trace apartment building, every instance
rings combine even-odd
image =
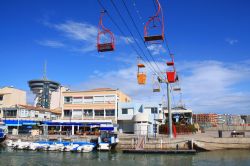
[[[196,123],[200,124],[200,125],[209,127],[214,126],[216,126],[218,123],[218,114],[210,113],[212,114],[193,114],[193,122]]]
[[[14,107],[19,104],[21,104],[25,105],[26,103],[26,92],[22,90],[17,89],[11,86],[10,87],[6,87],[0,88],[0,118],[4,117],[3,116],[3,109],[5,108],[9,108]]]
[[[62,120],[74,121],[83,122],[101,122],[107,120],[111,121],[113,124],[117,124],[117,112],[118,102],[129,102],[131,101],[130,97],[125,94],[119,90],[115,89],[105,88],[97,88],[99,89],[95,89],[83,91],[66,91],[62,93],[64,101],[63,105],[62,116]]]
[[[10,132],[14,129],[22,130],[27,132],[28,130],[32,128],[32,126],[40,126],[48,121],[56,120],[60,118],[61,114],[62,113],[55,110],[52,110],[40,107],[36,107],[27,105],[17,105],[14,107],[2,108],[2,113],[3,115],[2,120],[8,128]]]
[[[154,102],[146,103],[135,103],[131,102],[127,103],[121,103],[123,102],[119,103],[118,112],[118,118],[119,132],[122,133],[133,133],[139,135],[148,135],[157,134],[159,130],[159,125],[163,123],[164,121],[164,115],[162,111],[161,104],[153,103]]]
[[[17,89],[11,86],[12,87],[6,87],[0,88],[0,108],[9,107],[15,106],[17,104],[24,104],[25,106],[26,102],[26,92],[22,90]]]

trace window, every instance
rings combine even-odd
[[[108,95],[104,97],[106,98],[105,99],[107,103],[114,103],[115,101],[115,95]]]
[[[3,95],[0,95],[0,101],[4,100],[3,99]]]
[[[122,114],[128,114],[128,109],[122,109]]]
[[[157,124],[153,124],[153,129],[154,133],[157,133]]]
[[[17,115],[17,110],[4,110],[4,117],[11,117],[15,118]]]
[[[64,117],[71,117],[72,115],[72,111],[70,110],[64,110]]]
[[[72,114],[72,118],[79,118],[77,119],[82,118],[82,110],[78,109],[74,109],[76,110],[73,110]]]
[[[94,102],[97,103],[104,103],[104,96],[94,96]]]
[[[72,103],[72,97],[64,97],[64,103],[67,104]]]
[[[93,96],[85,96],[84,99],[84,103],[93,103]]]
[[[83,98],[81,97],[73,97],[73,103],[78,104],[78,103],[82,103],[83,102]]]
[[[158,111],[157,107],[152,107],[151,110],[151,114],[157,114],[158,112]]]
[[[92,117],[93,115],[93,110],[89,109],[85,109],[87,110],[83,110],[83,116],[86,117]]]
[[[106,116],[115,116],[115,110],[105,110],[106,114]]]
[[[95,110],[95,116],[104,116],[104,110]]]

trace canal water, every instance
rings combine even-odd
[[[67,166],[72,166],[83,165],[90,166],[94,165],[109,166],[138,166],[145,165],[156,166],[160,165],[171,166],[211,166],[250,166],[250,150],[228,150],[208,152],[201,152],[194,155],[179,155],[161,154],[163,155],[155,154],[124,154],[120,152],[98,152],[82,153],[60,152],[47,152],[25,151],[18,151],[3,147],[0,147],[0,166]]]

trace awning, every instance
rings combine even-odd
[[[37,123],[32,122],[34,123],[30,122],[26,122],[22,124],[25,125],[37,125]]]
[[[103,131],[114,131],[114,127],[101,127],[100,130]]]
[[[89,123],[77,122],[54,122],[46,121],[41,123],[43,124],[41,125],[56,126],[73,126],[88,127],[98,127],[102,124],[104,123],[95,123],[97,122],[93,123]]]
[[[14,126],[12,127],[17,126],[22,126],[22,124],[14,124],[10,123],[8,124],[4,124],[7,126]]]
[[[6,126],[15,126],[30,125],[28,126],[33,125],[37,125],[37,123],[40,123],[35,121],[29,120],[3,120]]]

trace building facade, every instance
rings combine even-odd
[[[66,122],[72,122],[91,123],[89,122],[96,123],[102,123],[110,122],[115,125],[117,124],[117,118],[118,102],[130,102],[131,100],[129,96],[120,91],[115,89],[105,88],[96,89],[84,91],[66,91],[62,93],[63,99],[63,104],[61,121]]]
[[[40,126],[48,121],[57,120],[61,117],[61,113],[56,111],[39,107],[37,107],[26,105],[17,105],[13,107],[4,108],[2,109],[3,115],[2,119],[5,124],[8,128],[10,132],[14,129],[20,130],[22,132],[27,132],[28,130],[33,128],[33,126]]]
[[[193,121],[194,123],[198,123],[200,126],[204,127],[208,127],[217,126],[218,122],[218,114],[212,113],[208,114],[210,113],[206,114],[193,114]]]
[[[118,112],[118,129],[120,133],[131,133],[139,135],[149,135],[156,134],[158,133],[159,125],[163,123],[164,121],[164,116],[162,110],[161,105],[156,103],[135,103],[131,102],[127,103],[121,103],[123,102],[119,103]]]
[[[183,107],[175,107],[171,109],[171,111],[173,123],[191,124],[193,123],[193,117],[192,119],[193,114],[191,109],[187,109]],[[165,106],[164,109],[163,107],[164,113],[167,119],[168,119],[168,110]]]
[[[26,92],[22,90],[17,89],[13,87],[4,87],[0,89],[0,108],[5,108],[14,106],[18,104],[22,104],[25,105],[26,103]]]

